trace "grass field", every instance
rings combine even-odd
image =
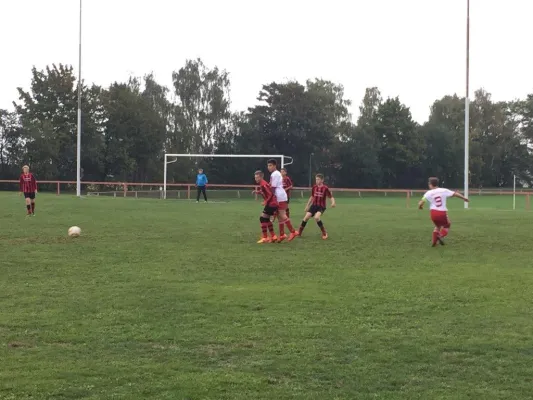
[[[524,211],[524,200],[520,197],[516,211],[510,211],[510,196],[474,197],[471,210],[463,211],[461,201],[451,201],[452,230],[446,247],[430,248],[431,227],[427,211],[407,209],[403,197],[338,198],[338,208],[329,210],[323,218],[331,239],[322,242],[315,224],[309,223],[304,238],[277,245],[258,245],[260,204],[251,200],[201,204],[183,201],[38,195],[37,217],[25,219],[23,200],[12,193],[0,193],[0,277],[0,399],[247,399],[531,399],[533,387],[532,237],[533,213]],[[84,235],[74,241],[65,236],[68,226],[80,225]],[[291,204],[294,220],[299,222],[303,201]]]

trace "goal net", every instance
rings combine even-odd
[[[293,163],[293,158],[285,155],[279,155],[249,154],[245,155],[237,154],[164,154],[164,165],[162,199],[173,198],[181,198],[196,199],[196,193],[192,194],[190,190],[195,191],[196,176],[199,168],[203,169],[208,179],[208,188],[211,198],[240,198],[241,195],[250,197],[254,186],[253,175],[256,170],[261,170],[267,173],[266,166],[268,159],[277,159],[279,168],[285,167]]]

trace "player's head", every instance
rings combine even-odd
[[[25,174],[29,173],[30,168],[29,167],[28,165],[24,165],[22,168],[22,169]]]
[[[319,185],[323,184],[324,180],[324,175],[322,174],[316,174],[315,179],[316,184]]]
[[[281,171],[282,176],[285,177],[287,176],[287,172],[286,168],[281,168],[280,173]]]
[[[201,168],[198,169],[198,174],[203,174],[204,170]]]
[[[439,179],[436,177],[430,177],[428,181],[428,185],[430,189],[433,189],[438,187],[439,185]]]
[[[269,172],[272,172],[277,170],[277,161],[274,159],[269,159],[267,162],[267,167]]]
[[[258,170],[254,173],[254,177],[257,184],[258,183],[262,181],[264,177],[264,173],[262,171]]]

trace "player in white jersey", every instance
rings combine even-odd
[[[279,204],[278,211],[279,232],[278,243],[288,238],[289,242],[298,236],[298,232],[293,227],[290,220],[286,215],[286,211],[288,207],[288,199],[287,194],[283,186],[283,179],[281,173],[277,169],[277,161],[274,159],[270,159],[267,163],[268,170],[271,174],[270,181],[270,185],[272,188]],[[289,238],[285,233],[285,227],[286,225],[290,232]]]
[[[448,218],[448,211],[446,206],[447,198],[456,197],[461,199],[466,202],[470,201],[459,193],[444,188],[440,188],[438,178],[432,177],[429,180],[428,185],[430,190],[425,193],[418,205],[422,210],[426,201],[430,204],[430,216],[432,221],[435,226],[432,236],[432,247],[436,246],[437,242],[444,246],[444,243],[442,239],[448,235],[451,224]]]

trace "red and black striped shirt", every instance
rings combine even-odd
[[[285,176],[282,181],[283,187],[285,190],[289,199],[291,196],[291,192],[293,185],[293,183],[289,176]]]
[[[259,189],[262,196],[265,201],[265,205],[271,207],[277,207],[278,205],[277,199],[270,185],[267,181],[263,180],[260,183]]]
[[[331,198],[332,198],[332,194],[328,187],[325,185],[317,186],[319,185],[314,185],[312,189],[312,198],[313,196],[312,204],[323,208],[326,208],[326,197]]]
[[[24,193],[33,193],[37,191],[37,183],[35,178],[32,173],[25,174],[23,173],[20,177],[19,181],[20,191]]]

